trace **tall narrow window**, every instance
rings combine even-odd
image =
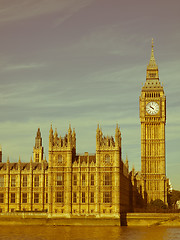
[[[36,175],[34,178],[34,187],[39,187],[39,175]]]
[[[82,174],[82,186],[85,186],[85,174]]]
[[[27,193],[22,193],[22,203],[27,203]]]
[[[48,203],[48,193],[46,193],[46,203]]]
[[[60,191],[62,192],[56,192],[56,202],[59,203],[63,203],[64,201],[64,192]]]
[[[85,192],[82,192],[82,203],[85,203]]]
[[[112,203],[112,192],[108,191],[109,192],[104,192],[103,195],[103,203]]]
[[[91,174],[91,185],[94,186],[94,174]]]
[[[77,183],[77,174],[74,174],[73,177],[73,185],[75,185],[76,187]]]
[[[27,175],[23,175],[23,187],[27,187]]]
[[[90,202],[93,203],[94,203],[94,192],[91,192]]]
[[[77,193],[75,192],[73,192],[73,203],[77,203]]]
[[[37,152],[35,155],[35,162],[39,162],[39,154]]]
[[[34,193],[34,203],[39,203],[39,193]]]
[[[11,187],[15,187],[16,185],[16,176],[15,175],[11,175]]]
[[[0,193],[0,203],[4,203],[4,194],[2,193]]]
[[[63,185],[63,174],[57,174],[57,184],[58,186]]]
[[[46,187],[48,187],[48,175],[46,175]]]
[[[0,178],[0,187],[4,187],[4,175],[1,175]]]
[[[104,173],[104,185],[108,186],[112,185],[112,174],[110,173]]]
[[[15,193],[11,193],[11,203],[15,203],[16,202],[15,199],[16,201],[15,197],[16,197]]]

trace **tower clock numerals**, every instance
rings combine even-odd
[[[148,114],[153,115],[157,114],[159,111],[159,106],[157,102],[149,102],[146,106],[146,110]]]

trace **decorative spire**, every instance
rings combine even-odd
[[[74,146],[76,143],[76,137],[75,128],[73,128],[72,138],[73,140]]]
[[[71,124],[69,124],[68,135],[71,135],[72,131],[71,128]]]
[[[154,53],[154,46],[153,37],[152,40],[152,44],[151,55],[150,59],[149,64],[147,67],[147,69],[158,69],[158,67],[155,60]]]
[[[98,122],[96,133],[99,134],[100,132],[100,127]]]
[[[53,134],[52,123],[51,126],[49,133],[49,137],[53,137]]]
[[[149,63],[147,66],[146,80],[159,80],[158,67],[155,60],[154,53],[154,43],[152,38],[152,44],[151,55]]]
[[[118,149],[121,145],[121,135],[120,128],[118,124],[116,124],[115,137],[115,144],[117,148],[118,146]]]
[[[99,125],[99,124],[98,122],[96,133],[96,148],[100,146],[101,135],[101,131]]]
[[[42,140],[41,135],[40,128],[38,128],[37,133],[37,135],[35,139],[35,148],[37,149],[41,147],[42,145]]]
[[[135,173],[135,168],[133,163],[132,170],[132,174],[134,177]]]
[[[126,153],[126,162],[125,160],[126,164],[128,164],[128,158]]]
[[[57,128],[55,128],[55,130],[54,137],[57,138],[58,137]]]
[[[37,133],[37,138],[41,138],[41,134],[40,129],[39,127]]]
[[[126,155],[125,165],[127,169],[128,171],[129,169],[129,164],[127,154]]]
[[[57,128],[55,128],[54,137],[54,143],[55,145],[58,144],[58,137]]]
[[[118,124],[117,122],[116,127],[116,128],[115,132],[118,136],[120,131]]]
[[[19,155],[18,167],[19,171],[21,168],[21,160]]]

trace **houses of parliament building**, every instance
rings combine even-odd
[[[147,67],[146,80],[142,88],[139,99],[141,130],[141,171],[136,173],[135,169],[129,170],[128,160],[122,161],[121,131],[117,124],[114,137],[104,136],[99,124],[97,127],[96,134],[96,152],[94,155],[86,153],[83,155],[76,154],[76,134],[74,129],[72,130],[70,125],[67,134],[63,137],[59,136],[57,130],[51,127],[49,133],[49,157],[47,162],[43,155],[43,149],[41,133],[39,128],[35,140],[35,145],[33,148],[33,159],[28,163],[19,161],[15,163],[10,163],[9,158],[6,163],[2,161],[2,150],[0,149],[0,213],[15,212],[47,212],[47,214],[57,215],[61,217],[86,216],[105,217],[119,217],[122,212],[136,211],[136,209],[143,207],[152,200],[160,199],[167,205],[167,197],[168,181],[165,170],[165,134],[166,112],[166,99],[163,88],[159,80],[158,68],[154,56],[153,42],[150,61]]]

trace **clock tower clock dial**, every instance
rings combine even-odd
[[[153,115],[157,114],[159,111],[159,106],[157,102],[149,102],[146,106],[146,110],[148,114]]]
[[[165,134],[166,112],[166,99],[163,87],[160,82],[159,79],[158,67],[155,60],[154,56],[153,41],[152,42],[152,48],[150,61],[147,67],[146,77],[146,81],[141,91],[141,95],[139,99],[140,111],[141,133],[141,181],[143,190],[144,198],[146,202],[150,202],[152,200],[160,199],[167,204],[167,181],[165,167]]]

